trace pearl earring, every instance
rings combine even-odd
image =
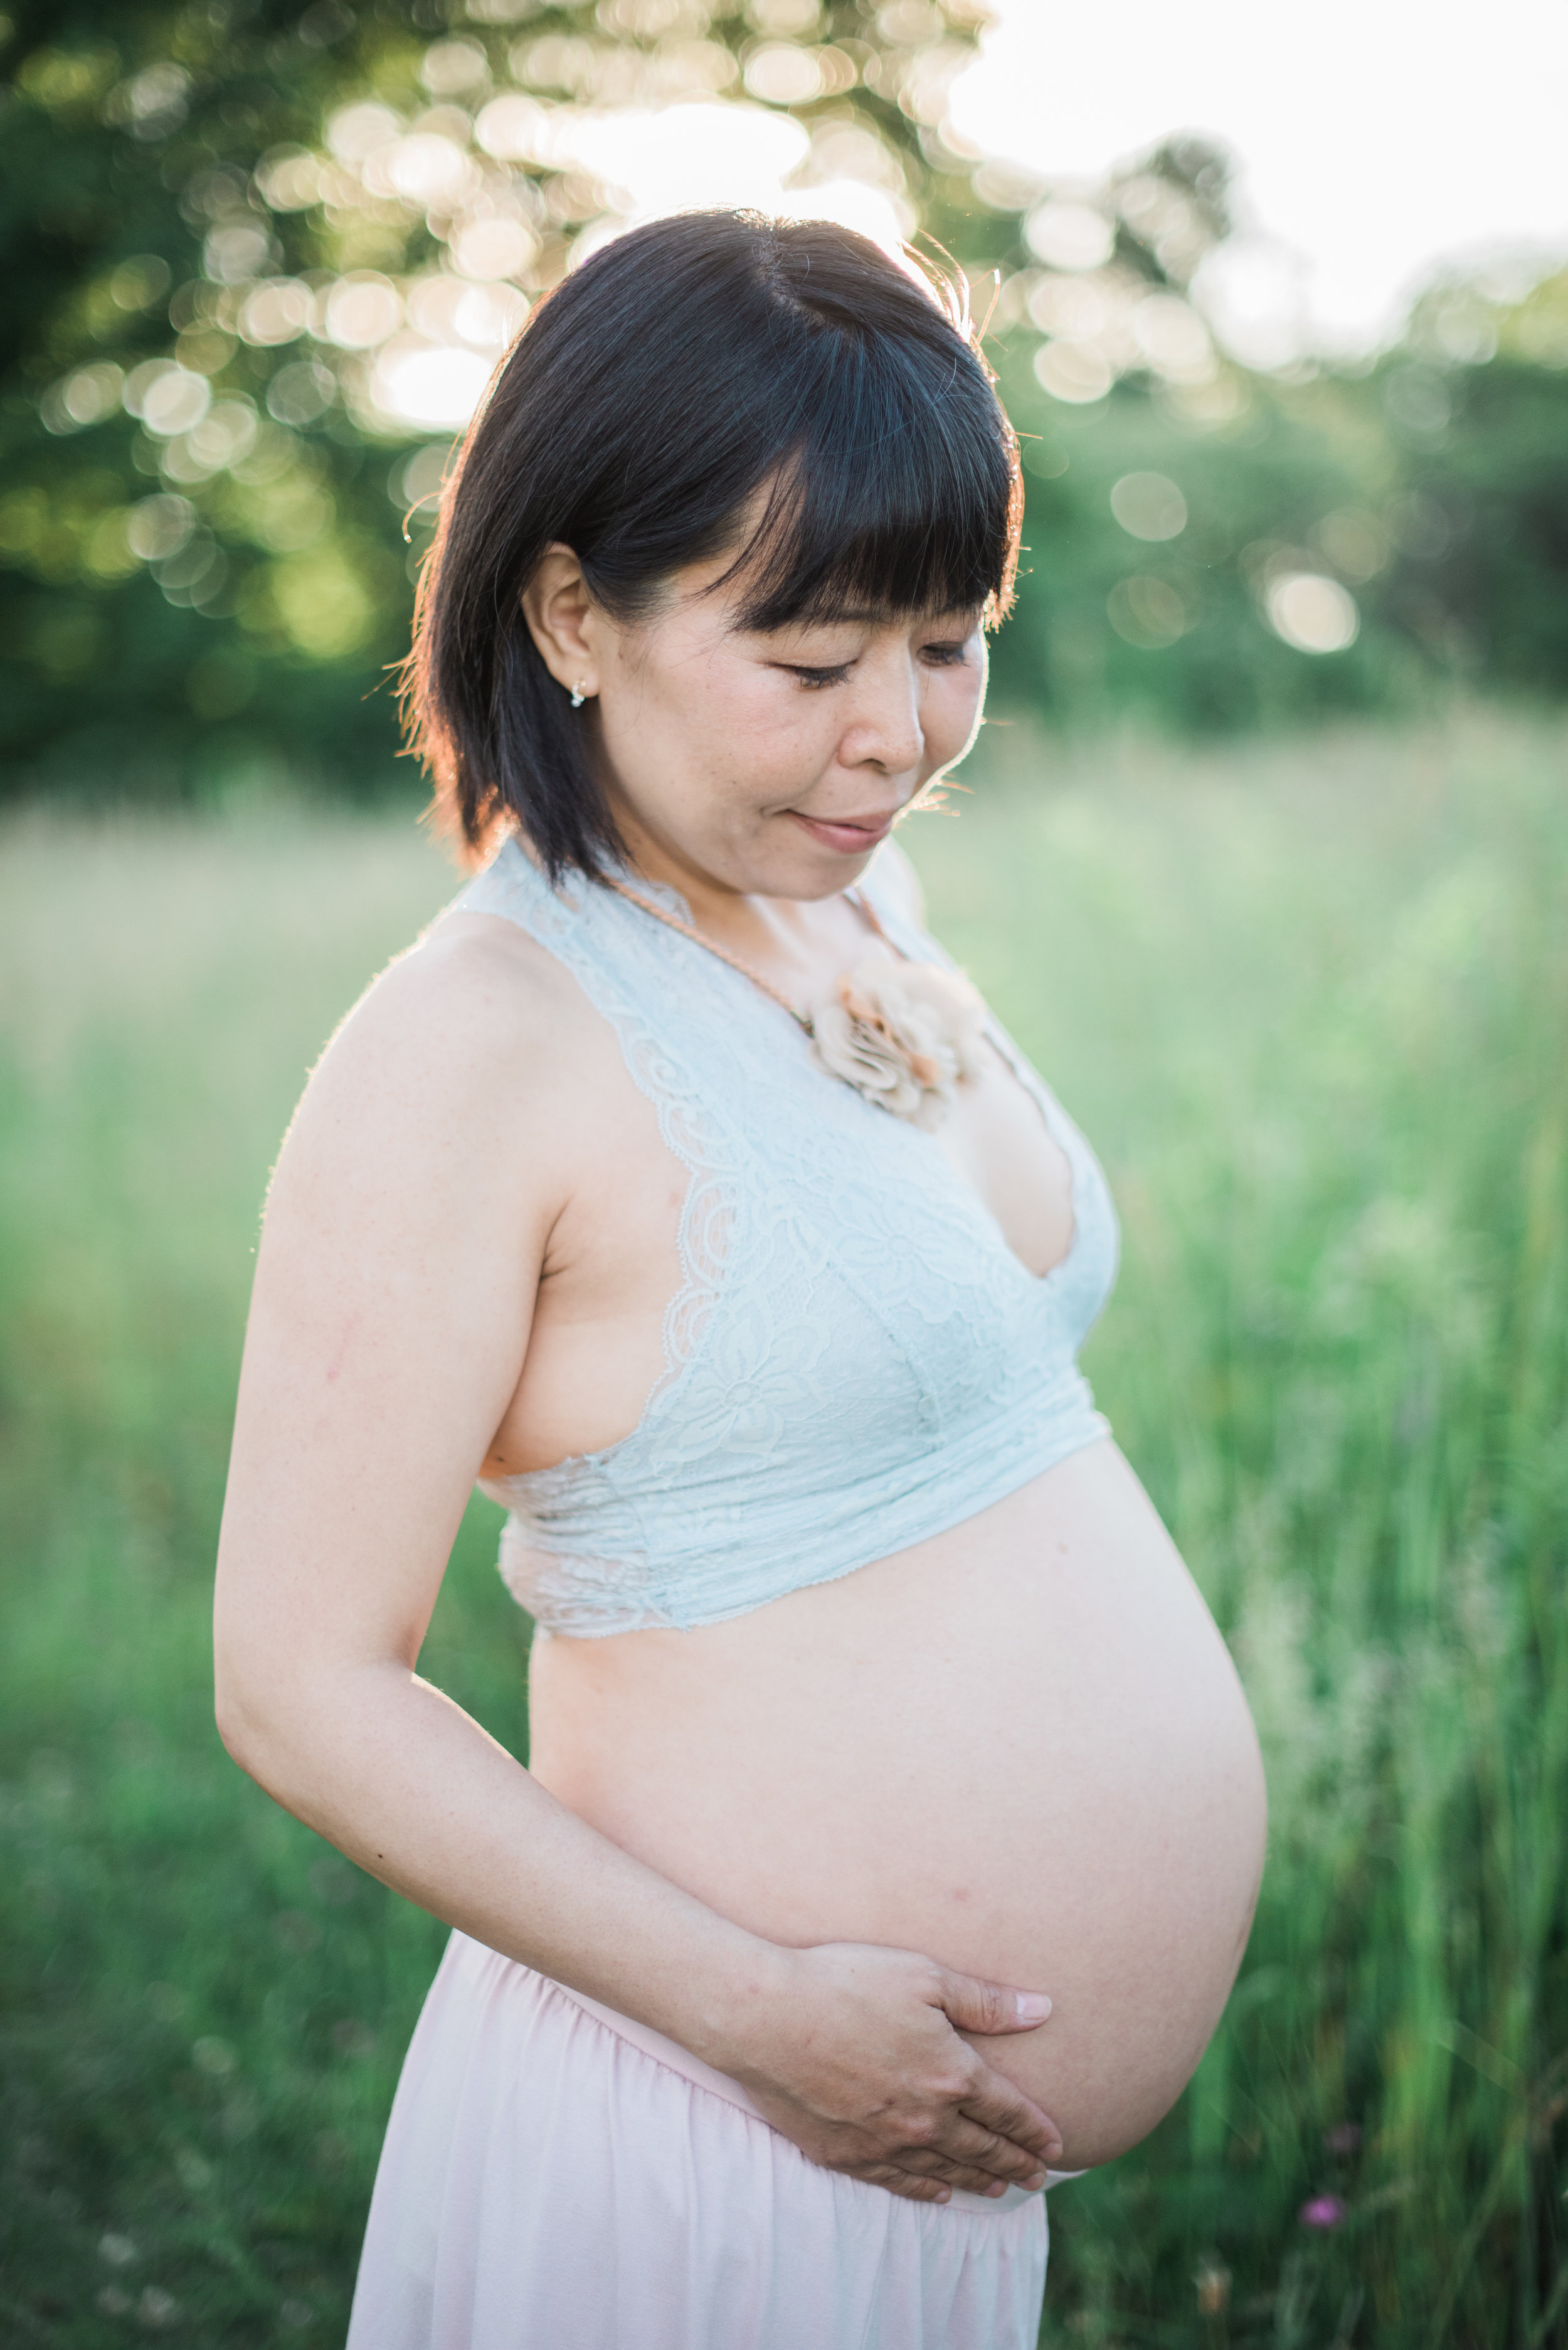
[[[586,697],[585,686],[587,681],[579,681],[572,687],[570,695],[571,706],[575,709],[581,708]]]

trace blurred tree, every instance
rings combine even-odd
[[[980,12],[966,0],[897,0],[868,13],[846,1],[615,0],[551,8],[529,0],[376,0],[355,9],[344,0],[208,0],[146,6],[24,0],[8,20],[0,218],[6,267],[0,280],[0,560],[5,567],[0,635],[11,670],[2,750],[16,777],[186,789],[265,749],[345,778],[384,774],[396,739],[383,671],[406,646],[411,573],[451,439],[535,296],[629,208],[602,109],[741,99],[791,182],[912,231],[922,212],[982,257],[994,219],[937,134],[949,81],[969,54]]]
[[[1386,532],[1369,516],[1396,489],[1388,438],[1357,387],[1310,375],[1293,384],[1249,373],[1219,349],[1189,288],[1203,259],[1230,231],[1227,158],[1208,142],[1189,138],[1164,143],[1089,195],[1013,182],[1023,212],[1020,265],[1005,279],[994,322],[993,351],[1003,392],[1024,442],[1027,551],[1016,616],[998,641],[994,670],[998,698],[1039,706],[1058,722],[1091,728],[1125,715],[1179,730],[1227,730],[1398,702],[1417,663],[1400,637],[1358,606],[1355,590],[1387,563]],[[1324,531],[1355,547],[1342,566],[1329,553]],[[1000,167],[982,163],[974,179],[981,192],[1000,178]]]
[[[386,671],[406,647],[412,584],[452,443],[532,301],[628,216],[737,182],[890,235],[927,233],[966,269],[1026,452],[1032,556],[997,661],[998,691],[1078,724],[1129,710],[1164,724],[1210,728],[1399,702],[1439,668],[1559,690],[1563,682],[1565,281],[1444,281],[1417,307],[1407,345],[1374,370],[1282,380],[1247,374],[1216,348],[1190,287],[1202,259],[1229,232],[1227,158],[1204,140],[1172,140],[1086,192],[973,153],[946,123],[947,94],[983,19],[984,0],[14,0],[0,55],[0,647],[8,668],[0,753],[10,785],[185,794],[231,784],[262,761],[351,789],[383,783],[397,748]]]
[[[1091,726],[1125,713],[1180,729],[1231,729],[1340,711],[1415,707],[1439,680],[1561,695],[1568,687],[1568,270],[1551,271],[1538,255],[1437,279],[1416,304],[1399,343],[1373,365],[1250,375],[1206,349],[1201,318],[1150,295],[1114,284],[1120,255],[1098,272],[1010,281],[1002,307],[1024,310],[1023,328],[998,338],[1002,382],[1025,440],[1031,569],[995,660],[999,694],[1041,704],[1061,722]],[[1032,323],[1057,330],[1041,344],[1026,329]]]
[[[1225,228],[1223,161],[1194,141],[1172,145],[1114,182],[1099,207],[974,156],[944,130],[947,91],[983,18],[983,0],[607,0],[550,9],[529,0],[316,0],[301,13],[271,0],[132,7],[24,0],[8,25],[0,224],[8,265],[0,292],[0,600],[11,681],[2,752],[13,780],[165,792],[199,788],[268,755],[348,784],[385,775],[396,744],[385,671],[405,647],[411,585],[451,441],[534,297],[639,203],[646,119],[609,110],[709,103],[745,106],[741,135],[791,198],[893,234],[924,229],[969,269],[982,309],[1006,284],[1000,320],[1061,328],[1049,306],[1105,302],[1137,330],[1118,361],[1188,367],[1209,341],[1179,296],[1195,264]],[[1050,345],[1067,369],[1087,345],[1058,332]]]
[[[1568,267],[1544,273],[1538,259],[1441,275],[1415,305],[1400,349],[1375,378],[1392,436],[1400,446],[1404,495],[1394,515],[1396,547],[1387,594],[1392,617],[1437,660],[1508,685],[1556,694],[1568,691]]]

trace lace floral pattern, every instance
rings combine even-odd
[[[679,1232],[683,1284],[664,1315],[664,1369],[632,1434],[603,1451],[483,1487],[510,1511],[501,1566],[513,1595],[550,1629],[580,1637],[723,1619],[805,1585],[826,1581],[959,1523],[1106,1431],[1075,1357],[1115,1277],[1116,1222],[1103,1178],[1081,1136],[995,1023],[986,1028],[1036,1099],[1072,1170],[1075,1230],[1067,1257],[1042,1279],[1014,1258],[991,1214],[925,1132],[887,1115],[820,1066],[794,1024],[748,981],[617,894],[580,880],[556,893],[513,841],[458,902],[516,920],[564,963],[618,1035],[629,1073],[657,1110],[664,1142],[690,1176]],[[862,885],[898,952],[946,970],[952,965],[872,878]]]

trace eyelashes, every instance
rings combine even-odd
[[[832,668],[811,668],[792,664],[784,665],[808,691],[819,691],[846,682],[852,664],[845,663]],[[968,660],[968,641],[962,644],[934,644],[921,649],[921,658],[929,666],[939,668],[962,667]]]

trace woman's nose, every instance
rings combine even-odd
[[[840,749],[841,761],[847,766],[872,764],[890,774],[901,774],[919,766],[926,740],[920,716],[919,678],[913,663],[906,660],[877,664],[870,675],[864,675]]]

